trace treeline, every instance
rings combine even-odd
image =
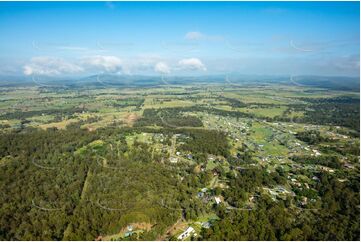
[[[217,100],[224,101],[228,102],[231,107],[237,108],[248,107],[246,106],[248,105],[243,102],[235,98],[229,98],[221,96],[216,98]]]
[[[188,151],[195,154],[195,155],[199,154],[203,154],[204,157],[208,154],[219,155],[226,157],[230,156],[229,150],[230,146],[228,142],[227,137],[224,133],[211,130],[185,130],[184,134],[192,137],[179,147],[181,150]]]
[[[47,115],[65,116],[69,115],[73,115],[76,113],[80,113],[87,110],[85,108],[75,107],[72,108],[60,109],[39,110],[37,111],[17,111],[0,115],[0,119],[24,119],[29,118],[34,116]]]
[[[316,130],[310,130],[308,131],[302,131],[297,133],[295,137],[302,141],[303,141],[311,145],[318,144],[321,142],[325,142],[330,141],[326,138],[321,136],[320,132]]]
[[[359,104],[360,102],[359,98],[350,97],[346,96],[338,96],[340,97],[324,98],[299,98],[300,100],[305,101],[310,103],[321,104],[328,104],[332,103],[339,104]]]
[[[326,166],[331,168],[340,169],[342,166],[342,164],[338,156],[334,155],[321,155],[319,156],[292,156],[291,159],[296,162],[307,164],[320,165]]]
[[[144,98],[127,98],[125,99],[120,99],[110,105],[114,106],[112,107],[126,108],[124,107],[134,106],[137,108],[135,109],[140,109],[140,108],[143,104],[145,100]]]
[[[254,118],[255,116],[254,114],[236,111],[230,111],[219,109],[213,108],[203,105],[195,105],[197,106],[182,107],[166,108],[158,109],[158,111],[160,111],[175,115],[178,113],[193,112],[203,112],[210,113],[215,115],[226,116],[242,118]],[[157,109],[150,109],[148,110],[154,110],[151,112],[156,112]]]
[[[202,121],[198,117],[191,115],[182,115],[178,109],[145,109],[142,116],[134,125],[135,127],[144,126],[148,126],[157,125],[157,126],[174,128],[181,127],[202,127],[203,125]]]
[[[348,155],[359,156],[360,154],[360,143],[358,139],[357,141],[353,142],[352,141],[342,144],[337,143],[333,144],[321,145],[320,150],[321,151],[326,152],[324,153],[336,152],[340,154],[345,156]]]

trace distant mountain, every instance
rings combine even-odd
[[[360,78],[358,77],[345,77],[335,76],[331,77],[319,76],[296,76],[298,77],[293,77],[293,81],[294,83],[291,82],[291,84],[315,87],[330,89],[337,90],[342,90],[359,91],[360,89]]]
[[[0,76],[0,86],[42,86],[79,88],[86,87],[107,87],[111,86],[116,87],[139,87],[173,85],[202,84],[216,84],[237,85],[252,85],[277,84],[316,87],[335,90],[339,90],[360,91],[360,81],[359,77],[311,76],[282,76],[260,75],[243,75],[234,73],[227,75],[223,74],[215,75],[193,76],[157,76],[127,75],[103,74],[82,77],[78,76],[74,77],[26,76]]]

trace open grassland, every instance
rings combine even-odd
[[[287,108],[288,107],[282,106],[278,107],[262,108],[242,108],[236,109],[239,111],[254,114],[255,116],[262,117],[270,117],[272,118],[276,116],[281,116],[283,113]]]

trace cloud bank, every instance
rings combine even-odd
[[[95,70],[107,72],[119,72],[122,70],[123,62],[121,59],[115,56],[107,56],[95,55],[97,56],[92,56],[83,58],[82,62],[86,67],[95,69]]]
[[[97,55],[93,56],[88,56],[73,60],[72,61],[54,57],[40,56],[31,58],[30,61],[23,66],[23,73],[26,75],[42,75],[51,76],[75,74],[107,73],[120,74],[126,74],[139,73],[141,72],[151,74],[164,74],[200,71],[206,71],[207,69],[200,59],[196,58],[187,58],[177,61],[173,60],[168,62],[164,61],[159,57],[151,56],[139,56],[136,58],[122,59],[116,56],[110,56]]]
[[[179,65],[181,69],[185,70],[198,71],[205,71],[207,70],[205,66],[202,62],[202,61],[197,58],[189,58],[187,59],[183,59],[178,62]]]
[[[72,74],[81,72],[84,70],[81,66],[74,64],[68,62],[64,60],[59,58],[49,57],[35,57],[30,60],[30,63],[27,64],[23,67],[25,76],[26,75],[46,75],[53,76],[51,75]]]
[[[155,65],[154,70],[156,72],[162,74],[168,74],[170,73],[170,69],[168,65],[166,63],[162,62],[159,62]]]

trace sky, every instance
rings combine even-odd
[[[0,74],[6,75],[47,76],[83,76],[102,73],[136,75],[203,75],[226,74],[265,75],[294,75],[359,76],[360,60],[360,9],[359,2],[0,2]]]

